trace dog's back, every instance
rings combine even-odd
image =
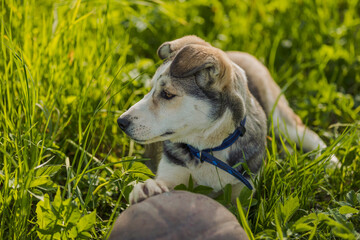
[[[258,60],[253,56],[247,53],[234,51],[226,52],[229,58],[246,72],[248,83],[248,87],[251,93],[258,101],[262,107],[268,118],[269,118],[272,113],[272,120],[277,134],[283,133],[306,151],[310,151],[326,147],[325,143],[320,138],[317,134],[305,126],[299,118],[290,107],[286,99],[282,94],[280,88],[272,78],[267,68]],[[332,161],[336,163],[337,159],[333,156]]]

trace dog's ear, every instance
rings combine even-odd
[[[170,72],[171,76],[179,78],[185,78],[195,74],[198,84],[205,86],[205,85],[215,83],[221,88],[227,84],[231,79],[231,74],[232,70],[230,61],[221,50],[211,47],[204,46],[200,45],[195,45],[191,44],[184,47],[178,52],[171,64],[170,68]]]
[[[175,77],[182,78],[189,77],[195,73],[208,68],[213,71],[214,75],[217,75],[219,72],[219,65],[217,60],[215,56],[210,53],[206,50],[212,50],[209,48],[196,45],[187,45],[180,50],[173,61],[170,67],[170,74]]]
[[[158,55],[162,60],[167,58],[173,53],[179,50],[185,46],[191,44],[195,44],[207,46],[211,46],[211,45],[200,38],[196,36],[192,35],[189,35],[173,41],[163,43],[158,49],[157,52]]]

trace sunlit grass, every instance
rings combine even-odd
[[[360,64],[359,1],[190,1],[184,2],[134,1],[27,1],[2,0],[0,7],[1,16],[0,39],[0,109],[0,239],[26,239],[58,237],[98,239],[107,236],[117,215],[128,207],[128,196],[134,180],[143,180],[153,175],[143,163],[141,146],[135,144],[117,128],[116,118],[148,91],[148,81],[158,65],[156,50],[161,43],[188,34],[195,34],[225,50],[242,50],[254,54],[269,68],[274,78],[284,90],[290,104],[305,122],[323,138],[329,146],[319,157],[316,153],[305,154],[283,139],[275,139],[269,126],[267,159],[256,181],[256,191],[253,195],[245,190],[240,197],[241,210],[229,202],[229,187],[224,188],[224,194],[217,199],[238,216],[241,224],[257,238],[348,239],[359,238],[360,226],[360,171],[360,125]],[[328,161],[330,154],[336,154],[343,164],[337,168],[328,168]],[[208,192],[206,188],[198,188],[199,192]]]

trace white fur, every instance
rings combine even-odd
[[[152,89],[144,98],[133,106],[121,116],[131,119],[131,126],[125,131],[129,136],[140,143],[149,143],[170,140],[174,142],[187,143],[200,150],[217,146],[235,130],[231,110],[226,110],[220,119],[214,121],[208,117],[212,107],[205,101],[200,101],[194,97],[186,95],[182,90],[174,87],[169,74],[169,69],[172,62],[168,61],[159,67],[151,81]],[[135,203],[145,198],[162,192],[174,187],[179,184],[187,184],[191,174],[196,184],[205,185],[211,187],[217,192],[229,183],[233,185],[233,196],[239,194],[244,185],[231,175],[207,163],[188,163],[186,168],[172,163],[164,155],[159,164],[156,180],[148,180],[144,183],[137,184],[130,196],[130,203]],[[288,105],[285,97],[281,96],[272,116],[275,129],[277,134],[284,133],[298,145],[302,144],[305,149],[314,149],[327,147],[318,135],[303,125],[300,120],[298,125],[296,116]],[[241,67],[232,62],[231,78],[235,79],[232,86],[235,94],[245,103],[248,89],[243,87],[247,80],[245,72]],[[276,104],[276,94],[280,92],[280,88],[274,83],[271,88],[267,89],[265,96],[267,106],[264,107],[269,110]],[[215,157],[221,160],[227,160],[231,147],[224,150],[213,153]],[[177,95],[171,100],[165,100],[159,97],[160,92],[168,88],[171,93]],[[252,107],[259,107],[252,98],[250,102]],[[171,48],[163,50],[160,54],[164,54]],[[337,162],[335,155],[331,160]],[[265,73],[264,78],[270,78]],[[246,111],[245,104],[242,108]],[[166,134],[171,131],[174,134]]]
[[[149,93],[141,100],[124,113],[121,117],[129,117],[132,122],[130,129],[128,129],[127,134],[140,143],[149,143],[167,140],[169,138],[160,136],[169,131],[175,132],[171,137],[172,142],[187,142],[195,147],[202,149],[219,145],[221,141],[234,131],[235,127],[230,117],[231,113],[228,110],[221,119],[214,122],[208,117],[211,110],[211,106],[207,102],[199,101],[194,97],[185,95],[181,92],[177,92],[177,96],[173,100],[166,102],[165,99],[160,107],[160,111],[154,112],[152,108],[154,95],[158,94],[161,88],[160,83],[163,82],[170,84],[165,73],[168,69],[171,62],[169,62],[160,67],[153,77],[153,87]],[[172,107],[173,101],[179,101],[176,107]],[[204,136],[207,140],[203,142]]]
[[[235,184],[240,181],[226,172],[210,164],[206,163],[195,164],[195,163],[187,165],[187,168],[173,164],[168,161],[162,159],[159,164],[157,179],[167,183],[168,186],[173,187],[181,183],[187,184],[190,174],[197,184],[212,187],[215,191],[219,191],[227,184]],[[220,119],[216,121],[212,127],[203,131],[201,137],[199,134],[198,139],[190,138],[188,137],[182,140],[191,143],[189,144],[200,149],[204,149],[204,138],[213,142],[205,143],[211,145],[215,145],[211,147],[219,146],[222,143],[213,143],[215,138],[218,142],[218,139],[223,139],[230,135],[230,133],[234,131],[234,127],[231,120],[232,116],[230,110],[227,110]],[[231,148],[228,148],[221,151],[213,152],[213,156],[221,160],[225,160],[228,159],[228,155]],[[228,132],[227,136],[223,137],[223,132]],[[202,141],[200,141],[200,136]]]

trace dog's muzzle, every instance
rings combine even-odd
[[[119,117],[117,120],[117,122],[120,128],[124,131],[127,129],[131,122],[131,120],[130,122],[127,118],[123,118]]]

